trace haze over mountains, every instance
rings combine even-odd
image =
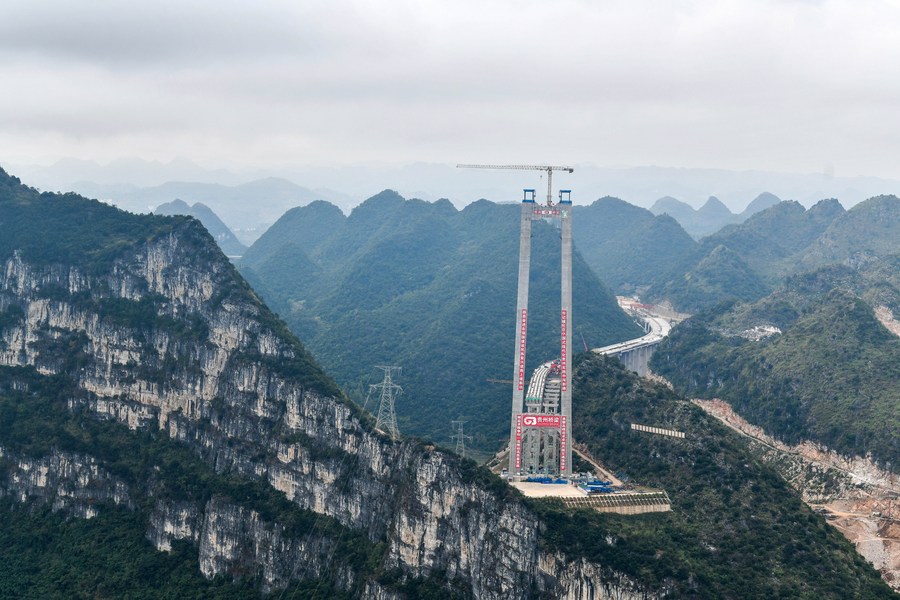
[[[249,245],[257,238],[288,209],[325,197],[343,200],[339,194],[310,190],[281,178],[268,177],[232,186],[210,183],[182,182],[169,182],[147,188],[132,188],[124,189],[119,186],[97,186],[83,182],[79,187],[81,193],[110,201],[121,208],[134,212],[146,212],[175,199],[187,199],[192,203],[201,202],[214,210],[244,245]]]
[[[240,256],[245,252],[247,247],[240,242],[235,235],[208,206],[198,202],[191,206],[179,199],[159,205],[153,210],[153,214],[164,215],[182,215],[191,216],[199,220],[216,241],[222,250],[229,256]]]
[[[735,214],[717,198],[712,195],[700,208],[695,209],[688,204],[668,196],[659,199],[650,207],[650,211],[656,215],[667,214],[676,219],[686,231],[696,238],[703,237],[717,231],[726,225],[743,222],[752,215],[780,202],[778,197],[765,191],[751,201],[742,212]]]
[[[139,210],[179,197],[189,202],[208,202],[206,197],[175,196],[161,199],[153,189],[171,182],[215,184],[231,187],[266,178],[283,178],[314,192],[315,199],[325,199],[347,210],[372,195],[374,190],[397,189],[404,197],[416,197],[431,201],[446,197],[459,207],[481,198],[500,202],[517,200],[521,189],[526,187],[543,188],[539,174],[519,171],[460,170],[449,164],[417,163],[399,165],[377,164],[337,167],[285,167],[264,171],[231,171],[224,169],[205,169],[185,159],[177,159],[167,163],[126,159],[103,165],[87,161],[66,159],[49,166],[15,165],[14,170],[33,185],[43,189],[62,191],[72,190],[102,199],[112,198],[118,192]],[[709,196],[717,196],[733,213],[739,213],[764,191],[809,206],[824,198],[838,198],[848,208],[865,199],[880,194],[900,194],[900,181],[870,177],[845,177],[817,174],[791,174],[755,171],[737,171],[659,167],[615,167],[578,164],[574,173],[562,175],[557,183],[574,191],[573,202],[583,204],[605,195],[618,197],[637,205],[647,207],[668,195],[699,209]],[[234,225],[225,214],[219,214],[225,222]]]

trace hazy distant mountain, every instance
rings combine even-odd
[[[844,264],[862,269],[867,263],[895,254],[900,246],[900,199],[894,196],[879,196],[858,204],[846,212],[837,200],[823,200],[806,211],[798,202],[781,202],[753,216],[743,223],[726,227],[700,241],[698,251],[687,261],[674,267],[671,275],[658,281],[647,292],[647,298],[654,301],[668,300],[684,311],[692,312],[729,298],[755,300],[765,295],[767,289],[782,283],[786,277],[826,265]],[[701,267],[707,278],[713,275],[710,264],[716,265],[716,285],[698,285],[697,269]],[[720,258],[710,263],[710,258],[717,251]],[[720,254],[723,248],[728,250],[728,254]]]
[[[669,272],[674,264],[679,264],[688,259],[697,249],[697,244],[678,223],[675,219],[667,215],[655,215],[646,209],[635,206],[616,198],[605,197],[586,207],[576,206],[573,215],[573,235],[576,246],[592,269],[597,273],[602,281],[618,293],[639,293],[657,279]]]
[[[726,224],[738,220],[740,217],[732,213],[719,199],[714,196],[710,196],[706,203],[697,210],[693,228],[700,237],[707,235],[716,231]]]
[[[683,220],[687,221],[691,219],[695,211],[693,207],[686,203],[670,196],[665,196],[657,200],[650,208],[650,212],[656,215],[667,214],[674,218],[680,222]]]
[[[657,200],[649,210],[655,215],[668,214],[680,223],[684,229],[696,239],[711,234],[728,225],[742,222],[754,214],[780,202],[777,196],[769,193],[762,193],[749,203],[742,213],[735,214],[720,200],[714,196],[710,196],[706,202],[700,208],[696,210],[688,204],[670,196],[666,196]]]
[[[403,598],[558,597],[596,590],[616,598],[892,598],[890,589],[825,519],[808,509],[782,479],[750,453],[745,441],[673,391],[629,372],[613,358],[580,354],[574,372],[575,439],[622,477],[669,493],[671,512],[628,517],[568,509],[557,502],[529,502],[477,464],[410,438],[393,441],[373,431],[372,417],[350,403],[303,345],[255,295],[195,219],[132,214],[70,194],[39,194],[0,170],[0,386],[0,589],[4,598]],[[449,202],[400,204],[387,193],[344,224],[347,257],[380,259],[368,273],[375,285],[357,290],[362,303],[344,315],[351,329],[334,328],[330,335],[378,361],[400,337],[413,351],[441,359],[422,372],[402,374],[434,381],[447,394],[415,406],[417,418],[474,409],[469,425],[497,420],[489,405],[474,398],[485,388],[475,367],[496,360],[496,334],[482,313],[509,309],[497,296],[509,299],[507,271],[515,271],[517,207],[476,203],[458,215],[460,230],[441,226],[454,222]],[[484,242],[452,254],[434,278],[447,284],[418,305],[413,294],[383,297],[385,291],[410,285],[395,273],[427,279],[434,271],[407,272],[408,263],[428,264],[442,255],[427,253],[430,237],[444,250],[461,230]],[[559,264],[557,231],[539,222],[535,234],[537,300]],[[626,426],[634,422],[661,424],[685,433],[684,440],[636,434]],[[579,272],[586,295],[575,300],[588,310],[609,298]],[[399,328],[367,302],[378,300],[408,318]],[[508,434],[509,388],[500,386],[502,438]],[[510,363],[509,340],[503,341],[502,363]],[[350,271],[341,284],[367,273]],[[867,408],[866,397],[851,407]]]
[[[105,165],[89,160],[74,158],[64,158],[48,166],[24,165],[17,167],[17,171],[22,177],[43,189],[66,192],[78,188],[80,183],[89,182],[94,185],[113,186],[150,187],[160,185],[168,181],[195,181],[233,185],[249,179],[246,175],[241,176],[223,169],[206,169],[185,158],[177,158],[168,162],[152,161],[129,157],[114,160]]]
[[[111,194],[97,194],[88,187],[106,186],[123,189],[154,187],[170,181],[214,183],[227,186],[270,177],[279,177],[298,182],[316,191],[316,198],[328,200],[346,211],[371,195],[372,190],[393,187],[407,197],[420,197],[429,201],[446,196],[459,208],[481,197],[500,202],[517,200],[523,187],[543,188],[547,184],[539,172],[517,171],[460,170],[449,164],[419,163],[392,165],[351,165],[335,167],[314,166],[237,172],[218,169],[205,169],[181,158],[168,163],[125,159],[104,165],[88,161],[67,159],[50,166],[16,165],[16,171],[33,185],[45,189],[64,191],[74,190],[101,198],[111,198]],[[820,174],[791,174],[757,171],[732,171],[717,169],[654,167],[607,167],[576,163],[574,174],[562,174],[556,180],[560,187],[572,188],[574,204],[584,204],[603,196],[615,196],[645,208],[662,196],[693,199],[715,194],[732,212],[739,213],[754,199],[766,191],[810,206],[822,198],[835,197],[849,207],[867,198],[883,194],[900,194],[900,181],[870,177],[837,177]],[[218,207],[204,199],[179,195],[160,200],[152,205],[179,197],[193,201],[202,201],[218,211]],[[141,204],[140,211],[149,210]]]
[[[210,208],[199,202],[192,206],[179,199],[175,200],[161,205],[154,210],[154,214],[165,215],[187,215],[198,219],[211,234],[225,254],[229,256],[241,256],[248,248],[240,242],[233,233]]]
[[[692,236],[697,239],[714,232],[728,224],[739,222],[741,218],[733,213],[716,197],[710,196],[706,203],[698,209],[694,209],[688,204],[668,196],[656,201],[650,209],[652,213],[658,215],[667,214],[673,218]]]
[[[213,209],[243,243],[250,244],[288,209],[306,204],[322,197],[319,193],[281,178],[266,178],[232,186],[206,183],[170,182],[155,187],[126,189],[119,186],[94,186],[82,183],[77,192],[111,201],[121,207],[137,212],[144,212],[155,206],[180,198],[190,203],[201,202]]]
[[[763,192],[748,204],[744,211],[740,213],[740,217],[745,220],[751,216],[781,202],[781,199],[773,194],[767,192]]]

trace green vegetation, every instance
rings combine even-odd
[[[673,501],[673,512],[631,517],[565,510],[550,501],[529,503],[544,521],[543,547],[589,558],[676,598],[887,598],[891,591],[839,535],[805,507],[773,471],[755,462],[737,437],[664,388],[641,381],[613,361],[593,356],[577,361],[574,436],[623,477],[666,489]],[[359,393],[372,364],[403,360],[409,400],[400,406],[409,431],[444,430],[448,419],[468,412],[482,422],[481,447],[493,447],[503,432],[509,394],[477,387],[484,377],[505,377],[513,329],[503,325],[513,311],[518,208],[479,202],[458,213],[449,203],[408,202],[388,192],[367,202],[321,242],[296,244],[305,254],[296,264],[310,272],[280,271],[285,289],[296,295],[277,300],[296,331],[307,332],[320,346],[318,351]],[[436,570],[427,578],[403,580],[402,573],[383,569],[386,545],[322,515],[301,509],[265,483],[230,472],[217,472],[192,449],[159,431],[134,431],[67,405],[81,394],[68,376],[41,377],[32,369],[0,368],[0,445],[12,456],[43,457],[54,451],[84,455],[129,486],[134,509],[100,505],[96,519],[82,522],[36,504],[19,505],[10,497],[0,499],[0,595],[14,597],[164,598],[169,597],[231,598],[256,596],[260,581],[256,571],[234,569],[235,577],[207,581],[199,575],[196,547],[177,542],[171,553],[157,553],[146,539],[147,522],[158,501],[186,501],[201,508],[212,499],[256,511],[266,522],[282,524],[287,538],[322,537],[327,566],[316,580],[298,582],[285,597],[340,598],[331,583],[353,570],[352,594],[370,577],[409,597],[469,596],[465,585]],[[284,375],[324,393],[341,393],[287,329],[258,299],[193,220],[134,217],[73,196],[63,197],[62,210],[72,222],[82,218],[79,206],[98,217],[90,231],[65,223],[37,218],[36,206],[47,208],[62,197],[38,194],[6,176],[0,178],[0,259],[17,251],[36,265],[70,265],[89,273],[107,274],[115,261],[126,261],[149,239],[172,231],[198,268],[215,272],[217,292],[209,307],[235,302],[294,349],[294,358],[274,360],[250,350],[235,358],[263,362]],[[164,298],[148,295],[145,301],[120,301],[100,287],[73,296],[63,285],[46,285],[37,294],[86,307],[115,324],[139,330],[170,330],[197,343],[204,337],[204,321],[167,321]],[[545,325],[536,318],[530,332],[532,363],[554,356],[557,347],[558,241],[556,230],[538,223],[534,233],[533,315],[548,315]],[[594,345],[634,335],[628,320],[612,308],[612,300],[579,257],[575,263],[577,329]],[[850,314],[845,328],[882,351],[884,341],[858,315],[864,307],[837,293],[835,309],[813,322],[817,305],[797,306],[785,298],[773,303],[782,322],[811,330]],[[84,333],[44,332],[33,342],[64,373],[78,371],[86,359]],[[518,502],[516,493],[471,461],[458,459],[459,475],[506,501]],[[629,431],[632,422],[678,429],[689,435],[682,441]],[[2,297],[1,327],[14,326],[24,317],[15,297]],[[260,261],[256,274],[275,275],[286,254],[280,249]],[[343,463],[344,455],[321,448],[310,451],[323,460]],[[308,445],[305,436],[274,431],[273,435]],[[432,395],[412,391],[423,381],[434,387]],[[351,461],[337,477],[351,477],[358,464]],[[0,479],[11,467],[10,458],[0,459]],[[747,345],[739,339],[726,338],[735,349]],[[693,342],[700,348],[709,336],[702,334]],[[175,371],[159,369],[162,382]],[[31,240],[14,226],[26,227]]]
[[[67,519],[40,506],[24,507],[10,500],[0,500],[0,514],[10,518],[0,530],[0,560],[10,568],[0,569],[0,590],[10,590],[10,594],[0,593],[0,597],[44,597],[157,598],[174,597],[235,598],[253,594],[260,582],[254,574],[232,586],[229,578],[206,581],[200,576],[196,547],[177,543],[172,554],[158,553],[145,538],[149,516],[158,500],[189,501],[201,509],[213,498],[256,511],[265,522],[282,524],[286,537],[295,539],[314,534],[328,539],[334,563],[322,577],[337,573],[339,566],[352,567],[359,575],[358,585],[369,575],[378,575],[384,547],[372,543],[362,531],[346,528],[332,518],[299,508],[268,484],[229,473],[217,473],[185,446],[167,437],[164,432],[134,432],[117,423],[99,420],[93,415],[66,409],[67,400],[78,394],[66,377],[41,377],[30,369],[0,367],[0,444],[9,454],[39,458],[56,451],[92,456],[100,466],[128,484],[135,510],[100,505],[100,515],[93,520]],[[311,588],[308,581],[297,589],[321,590],[315,597],[298,592],[298,597],[331,598],[329,581],[314,581]]]
[[[723,305],[678,326],[653,357],[651,367],[688,395],[706,398],[719,397],[729,402],[740,414],[776,437],[792,443],[810,438],[844,454],[864,456],[869,453],[884,467],[896,469],[900,462],[900,414],[897,409],[897,399],[900,394],[900,340],[885,329],[874,317],[871,307],[832,280],[828,274],[847,274],[843,268],[828,268],[813,274],[792,278],[786,288],[753,305]],[[776,325],[784,332],[754,342],[737,334],[756,325]]]
[[[21,324],[24,320],[26,316],[22,308],[14,304],[9,304],[4,310],[0,311],[0,331],[9,326]]]
[[[300,341],[261,301],[217,247],[210,235],[196,220],[181,216],[170,217],[131,214],[108,205],[73,194],[40,193],[0,170],[0,261],[8,260],[17,252],[32,267],[77,267],[79,271],[93,277],[90,288],[72,294],[65,284],[67,274],[54,273],[58,280],[45,281],[36,292],[39,297],[71,304],[81,310],[92,312],[111,324],[127,327],[143,334],[161,330],[179,340],[204,343],[208,336],[209,324],[200,313],[172,315],[167,299],[146,290],[140,300],[121,299],[111,290],[107,279],[117,261],[127,265],[147,243],[171,234],[177,238],[177,246],[193,267],[214,273],[217,294],[209,301],[209,309],[216,309],[226,301],[258,310],[256,321],[292,346],[293,356],[278,360],[268,359],[268,365],[278,373],[295,379],[308,388],[328,396],[345,397],[336,383],[322,371]],[[82,347],[70,334],[57,337],[45,336],[36,342],[42,358],[57,364],[66,364],[66,370],[84,365],[71,363]],[[174,367],[186,367],[187,357],[149,355],[141,367],[145,374],[152,372],[151,380],[164,383],[172,378]],[[7,296],[8,305],[0,314],[0,329],[17,324],[24,316],[17,304],[19,299]]]
[[[804,251],[818,239],[834,221],[844,214],[844,210],[837,200],[822,200],[808,210],[794,200],[781,202],[753,216],[742,224],[726,227],[701,241],[702,250],[707,253],[723,244],[737,254],[751,268],[770,284],[776,283],[787,274],[796,270],[796,255]]]
[[[876,196],[856,205],[832,221],[815,243],[807,247],[800,258],[800,268],[804,270],[819,266],[841,262],[858,263],[861,259],[896,254],[900,237],[900,198],[893,196]]]
[[[21,251],[23,260],[41,266],[53,264],[79,265],[85,272],[92,274],[108,271],[114,260],[136,249],[147,241],[172,232],[186,222],[184,217],[162,218],[149,215],[134,215],[94,200],[87,200],[75,194],[42,193],[21,184],[18,178],[10,176],[0,168],[0,258],[10,257],[14,251]]]
[[[816,268],[840,264],[867,270],[871,262],[881,262],[897,252],[897,241],[900,237],[900,199],[894,196],[879,196],[861,203],[846,212],[835,199],[821,201],[807,210],[795,202],[781,202],[756,214],[741,224],[728,226],[701,240],[695,252],[686,259],[680,250],[670,257],[660,254],[669,271],[655,280],[644,296],[655,303],[667,299],[679,310],[690,312],[706,309],[726,300],[756,301],[760,299],[791,276]]]
[[[563,509],[554,501],[528,501],[547,526],[541,542],[550,549],[581,556],[628,575],[655,590],[669,589],[671,598],[806,598],[810,599],[879,598],[896,597],[873,569],[838,532],[810,510],[773,470],[754,459],[739,437],[663,386],[642,380],[611,358],[581,355],[576,362],[574,409],[576,415],[574,437],[621,477],[666,490],[672,501],[672,512],[629,516]],[[685,440],[630,431],[631,422],[685,431]]]
[[[0,498],[0,564],[0,597],[22,599],[77,598],[115,599],[120,598],[149,599],[181,597],[217,599],[237,599],[261,597],[253,585],[257,583],[252,577],[238,582],[222,577],[207,582],[200,573],[196,549],[185,542],[176,542],[171,553],[158,552],[143,535],[146,525],[141,514],[110,506],[101,507],[100,514],[92,520],[66,519],[62,513],[52,513],[48,507],[19,505],[7,498]]]
[[[574,210],[573,235],[576,245],[588,264],[604,283],[618,293],[640,294],[655,281],[668,275],[674,264],[680,264],[690,259],[697,249],[697,244],[670,215],[654,216],[650,211],[634,206],[616,198],[604,197],[585,207],[576,206]]]
[[[458,212],[449,202],[408,201],[388,190],[364,202],[345,218],[337,208],[321,202],[290,211],[250,248],[239,265],[244,274],[305,342],[323,365],[361,405],[365,403],[369,385],[381,379],[375,365],[401,364],[404,393],[396,403],[401,432],[448,443],[448,424],[453,418],[467,418],[466,431],[476,437],[472,446],[484,452],[494,451],[506,436],[510,387],[485,381],[509,379],[513,346],[520,207],[479,201]],[[559,355],[559,231],[544,222],[536,222],[533,236],[528,369]],[[574,344],[594,347],[640,335],[640,330],[619,310],[611,296],[577,253],[574,260]]]
[[[768,287],[754,271],[734,252],[723,245],[717,247],[685,273],[671,279],[662,286],[651,288],[646,294],[652,298],[664,298],[674,303],[679,307],[689,307],[693,310],[700,308],[707,308],[727,299],[754,300],[763,296],[769,291]]]

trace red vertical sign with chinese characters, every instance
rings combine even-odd
[[[515,446],[514,450],[515,454],[515,467],[517,474],[521,469],[521,451],[522,429],[522,414],[517,414],[516,418],[515,441]]]
[[[519,356],[518,386],[518,390],[524,390],[525,370],[526,342],[527,334],[527,309],[522,309],[520,320],[520,333]]]
[[[568,375],[567,370],[567,310],[563,309],[562,311],[561,324],[561,359],[560,363],[561,383],[561,391],[565,392],[567,389],[567,379]]]
[[[567,469],[567,445],[568,441],[567,439],[566,416],[561,416],[560,437],[560,472],[565,473]]]

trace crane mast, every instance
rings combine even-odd
[[[546,201],[548,206],[552,206],[552,175],[553,171],[564,171],[570,173],[574,172],[574,168],[567,166],[533,165],[491,165],[469,164],[456,164],[457,168],[499,169],[526,170],[537,170],[546,172],[548,184]]]

